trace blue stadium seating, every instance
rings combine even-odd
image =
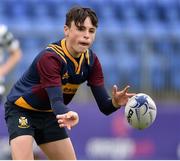
[[[109,85],[114,82],[129,82],[139,88],[141,83],[143,69],[147,69],[151,86],[156,89],[164,89],[167,85],[166,76],[171,76],[170,87],[180,89],[180,77],[178,77],[179,71],[179,63],[177,58],[180,51],[180,47],[178,47],[180,40],[180,30],[179,26],[180,22],[180,1],[176,0],[161,0],[157,1],[153,0],[113,0],[109,1],[105,0],[44,0],[42,4],[41,0],[0,0],[0,22],[7,24],[21,41],[24,54],[24,59],[21,63],[22,66],[26,66],[36,54],[40,50],[51,41],[55,41],[63,36],[63,26],[65,22],[65,15],[67,10],[74,5],[81,5],[87,7],[91,7],[96,11],[99,18],[99,25],[97,39],[93,47],[99,56],[103,66],[106,77],[110,74],[113,75],[108,83]],[[143,63],[145,59],[147,63]],[[25,68],[21,68],[22,71]]]

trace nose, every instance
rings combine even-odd
[[[84,34],[84,38],[86,39],[89,39],[89,32],[87,30]]]

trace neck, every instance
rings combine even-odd
[[[81,53],[78,53],[73,50],[70,46],[66,38],[66,44],[65,42],[66,46],[67,51],[68,49],[69,54],[75,58],[79,58],[81,55]]]

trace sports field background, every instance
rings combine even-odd
[[[63,37],[63,29],[65,18],[65,14],[69,8],[75,5],[81,5],[87,7],[91,7],[96,11],[99,18],[99,25],[96,40],[92,48],[98,56],[102,64],[108,91],[111,92],[111,87],[115,82],[121,89],[128,83],[131,87],[131,91],[137,93],[142,92],[150,95],[156,102],[158,111],[156,120],[152,126],[146,130],[140,131],[132,129],[127,123],[124,117],[124,109],[107,117],[100,113],[88,87],[84,84],[80,89],[69,107],[79,112],[80,118],[80,123],[70,133],[79,159],[180,159],[180,109],[179,105],[180,91],[180,0],[0,0],[0,23],[6,24],[13,33],[20,41],[23,53],[22,60],[6,79],[7,94],[12,85],[28,67],[37,53],[47,46],[51,42],[55,41]],[[1,147],[0,159],[5,159],[9,157],[8,148],[7,132],[3,120],[3,107],[0,107],[0,143]],[[37,157],[45,158],[36,148]]]

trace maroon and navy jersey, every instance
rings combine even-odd
[[[72,99],[80,85],[86,81],[89,86],[104,86],[104,79],[100,63],[97,57],[90,48],[85,52],[81,54],[80,58],[75,58],[71,56],[66,47],[65,38],[57,42],[49,44],[46,49],[39,53],[34,60],[28,69],[23,75],[15,84],[7,97],[7,100],[23,108],[24,108],[36,111],[42,111],[47,112],[52,111],[49,98],[45,88],[52,87],[58,87],[63,91],[64,104],[68,104]]]

